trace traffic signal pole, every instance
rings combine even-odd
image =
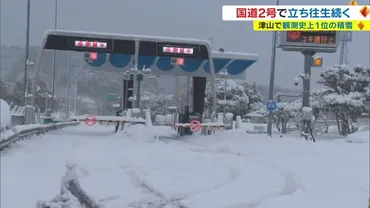
[[[311,62],[312,58],[315,53],[316,52],[308,51],[303,51],[304,59],[304,67],[303,86],[303,90],[302,105],[302,109],[306,107],[307,108],[311,107],[310,106],[310,87],[311,67]],[[306,138],[309,133],[309,129],[311,124],[311,118],[303,117],[302,119],[303,121],[302,132],[304,132]],[[302,112],[303,115],[306,112]]]
[[[276,53],[277,34],[277,31],[274,31],[272,37],[272,45],[271,64],[270,72],[269,89],[269,100],[274,100],[274,90],[275,72]],[[271,110],[268,115],[268,121],[267,130],[268,136],[272,137],[272,125],[273,115]],[[277,0],[275,5],[279,5],[279,0]]]

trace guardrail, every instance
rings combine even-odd
[[[26,138],[29,138],[34,135],[40,135],[45,134],[51,131],[57,130],[68,126],[74,126],[79,124],[81,122],[59,122],[61,123],[47,124],[37,124],[25,125],[23,129],[22,125],[19,131],[15,126],[14,130],[11,135],[7,136],[6,138],[2,138],[0,141],[0,151],[7,147],[11,144],[17,141],[22,140]]]

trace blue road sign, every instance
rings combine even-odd
[[[276,109],[277,105],[275,104],[277,103],[272,100],[271,100],[267,102],[266,105],[268,111],[272,111]]]

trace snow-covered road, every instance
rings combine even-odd
[[[28,207],[35,207],[38,200],[49,200],[60,193],[62,178],[66,172],[66,164],[75,164],[81,188],[102,207],[109,208],[138,207],[236,208],[326,208],[330,207],[341,208],[366,207],[369,194],[369,143],[350,144],[340,140],[320,141],[315,144],[292,138],[278,138],[268,139],[263,135],[248,135],[242,130],[229,131],[206,137],[195,136],[178,139],[160,138],[158,144],[153,138],[153,134],[142,125],[136,125],[129,128],[126,133],[112,134],[113,127],[87,127],[83,125],[64,129],[41,137],[36,137],[16,144],[9,149],[1,153],[1,208]],[[154,129],[163,135],[171,135],[169,129]]]

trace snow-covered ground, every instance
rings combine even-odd
[[[174,134],[168,127],[152,127],[152,132],[142,125],[133,125],[124,132],[113,134],[113,127],[96,126],[90,127],[82,125],[53,132],[46,136],[38,137],[15,144],[11,148],[1,153],[1,208],[28,207],[35,207],[37,200],[49,200],[59,194],[61,187],[61,181],[66,172],[66,164],[75,164],[81,188],[102,207],[107,208],[140,207],[177,207],[202,208],[234,208],[238,207],[253,208],[354,208],[367,207],[369,192],[369,143],[349,143],[344,140],[320,140],[315,144],[295,138],[268,138],[264,135],[246,134],[244,129],[223,132],[210,136],[195,135],[181,138],[169,138]],[[153,139],[153,135],[162,135],[158,143]],[[358,134],[363,140],[367,139],[366,133]]]
[[[3,130],[4,130],[10,127],[11,125],[11,113],[9,104],[5,101],[1,99],[0,100],[0,129]]]

